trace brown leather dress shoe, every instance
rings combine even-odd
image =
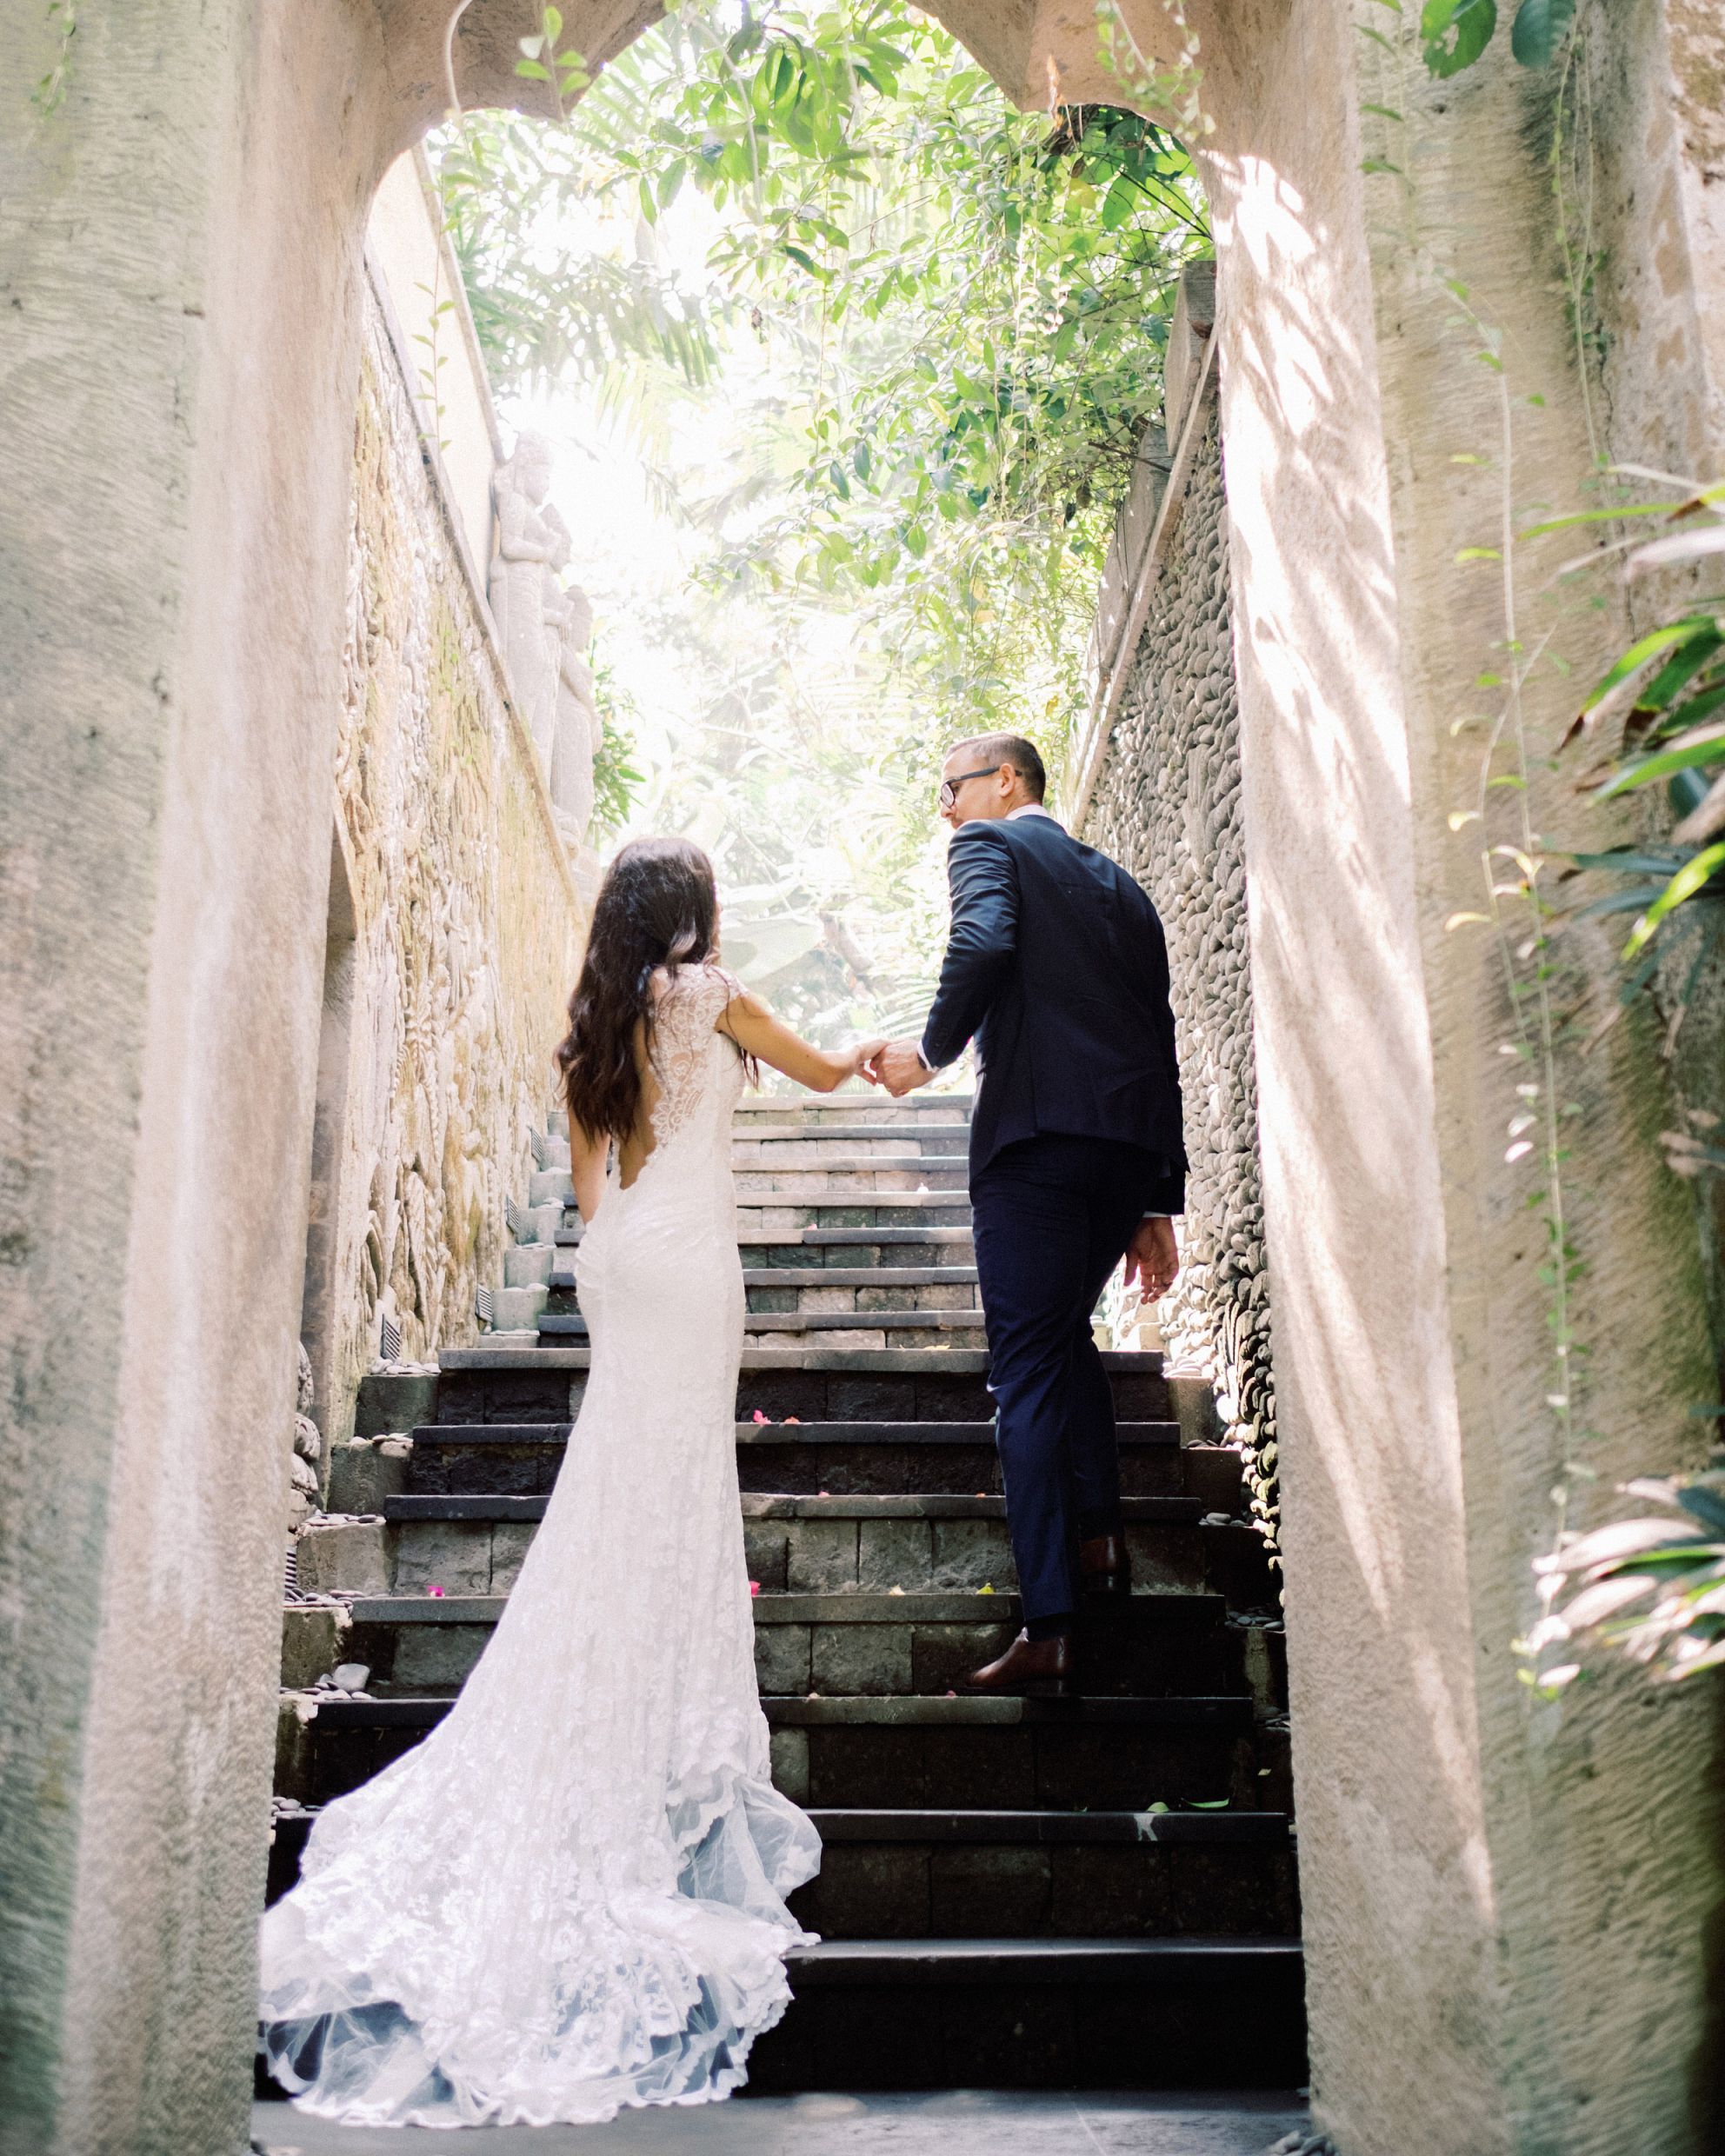
[[[1078,1548],[1082,1591],[1087,1595],[1099,1597],[1130,1596],[1131,1589],[1130,1561],[1122,1534],[1110,1534],[1082,1540]]]
[[[1063,1697],[1073,1690],[1076,1679],[1075,1656],[1071,1637],[1063,1635],[1040,1641],[1031,1641],[1022,1629],[1003,1655],[973,1673],[966,1681],[967,1691]]]

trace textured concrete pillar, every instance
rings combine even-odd
[[[1604,663],[1622,616],[1555,615],[1548,553],[1502,568],[1457,556],[1502,544],[1506,517],[1582,502],[1593,458],[1555,257],[1539,128],[1549,88],[1501,51],[1447,85],[1426,77],[1409,18],[1389,66],[1347,7],[1314,3],[1262,18],[1248,69],[1215,70],[1218,125],[1208,161],[1222,258],[1220,357],[1232,534],[1264,1167],[1285,1501],[1295,1740],[1318,2107],[1349,2156],[1712,2147],[1708,1937],[1720,1898],[1712,1698],[1654,1692],[1622,1672],[1554,1707],[1529,1698],[1510,1646],[1536,1616],[1530,1561],[1549,1542],[1562,1449],[1555,1418],[1537,1161],[1505,1161],[1526,1068],[1503,1051],[1515,1031],[1497,942],[1448,917],[1482,905],[1478,826],[1449,822],[1479,802],[1482,726],[1510,640],[1557,629],[1554,648],[1582,679]],[[1588,1268],[1575,1292],[1597,1506],[1622,1477],[1698,1459],[1706,1436],[1687,1410],[1713,1395],[1693,1229],[1655,1146],[1662,1082],[1645,1027],[1628,1023],[1566,1072],[1568,1230]],[[1574,709],[1575,683],[1553,668],[1535,674],[1525,696],[1533,827],[1553,838],[1600,833],[1546,759]],[[1588,979],[1607,1010],[1617,988],[1614,937],[1567,938],[1565,1000]],[[1516,795],[1491,795],[1490,836],[1517,837]]]
[[[153,0],[77,10],[75,36],[38,0],[0,0],[0,416],[9,461],[0,506],[0,1348],[6,1367],[0,1494],[0,2146],[10,2156],[231,2156],[243,2146],[254,2022],[254,1931],[263,1882],[289,1454],[319,1021],[356,392],[361,233],[377,178],[445,109],[451,71],[465,104],[516,102],[517,38],[537,25],[535,0]],[[640,0],[602,0],[570,14],[571,35],[603,61],[657,11]],[[31,96],[64,59],[57,98]]]
[[[1503,30],[1482,63],[1447,84],[1427,76],[1415,14],[1330,0],[1189,5],[1210,131],[1197,140],[1219,256],[1219,343],[1284,1527],[1295,1764],[1316,2108],[1347,2156],[1700,2151],[1720,2145],[1709,2042],[1719,1872],[1714,1695],[1657,1694],[1622,1672],[1555,1708],[1529,1697],[1510,1647],[1535,1614],[1530,1560],[1549,1540],[1561,1446],[1544,1397],[1553,1384],[1533,1168],[1504,1161],[1521,1068],[1499,1052],[1513,1029],[1496,945],[1443,922],[1481,903],[1477,829],[1448,822],[1477,800],[1480,732],[1451,729],[1492,702],[1475,676],[1504,670],[1506,638],[1543,634],[1550,556],[1529,557],[1512,632],[1501,569],[1455,556],[1501,542],[1504,505],[1580,506],[1595,453],[1551,238],[1550,83],[1513,65]],[[1694,10],[1642,1],[1588,20],[1616,252],[1598,265],[1620,440],[1717,445],[1721,252],[1707,180],[1719,170],[1718,32]],[[1695,1459],[1706,1435],[1687,1409],[1714,1397],[1692,1221],[1653,1143],[1664,1095],[1655,1044],[1632,1022],[1568,1076],[1571,1233],[1588,1269],[1576,1293],[1601,1504],[1617,1479]],[[1011,14],[959,0],[941,10],[1022,103],[1110,95],[1089,10],[1057,0]],[[1555,840],[1582,829],[1580,804],[1544,763],[1577,692],[1552,668],[1528,692],[1535,826]],[[1617,605],[1563,623],[1556,649],[1583,678],[1624,627]],[[1145,60],[1170,61],[1179,36],[1156,0],[1122,0]],[[1616,962],[1604,936],[1567,942],[1568,964],[1610,1004]],[[1480,362],[1487,329],[1500,341],[1506,376]],[[1514,835],[1500,791],[1492,835]]]
[[[373,176],[356,147],[381,125],[372,10],[191,0],[79,11],[62,102],[44,112],[28,96],[58,48],[57,20],[33,0],[7,0],[0,328],[10,476],[0,507],[0,888],[4,888],[0,1030],[0,1326],[7,1359],[0,1616],[9,1713],[0,1773],[1,2145],[10,2151],[230,2155],[243,2146],[253,2005],[251,1925],[263,1877],[286,1483],[325,899],[353,391],[356,242]]]

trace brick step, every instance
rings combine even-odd
[[[853,1587],[845,1592],[761,1592],[754,1602],[756,1667],[763,1695],[817,1694],[823,1697],[937,1696],[962,1687],[970,1671],[1005,1649],[1022,1621],[1017,1596],[1004,1592],[879,1592]],[[350,1603],[343,1627],[323,1604],[291,1604],[283,1611],[284,1663],[304,1685],[344,1661],[365,1664],[373,1694],[459,1687],[483,1652],[507,1603],[507,1593],[456,1593],[443,1592],[363,1596]],[[1233,1694],[1244,1689],[1237,1644],[1225,1627],[1222,1598],[1200,1591],[1176,1590],[1133,1596],[1085,1622],[1080,1642],[1085,1687],[1097,1695],[1163,1697],[1190,1690]],[[330,1660],[318,1667],[319,1646]]]
[[[798,1803],[849,1809],[1148,1809],[1153,1803],[1229,1800],[1242,1808],[1289,1809],[1285,1738],[1255,1730],[1251,1700],[1242,1696],[1084,1697],[1068,1700],[913,1697],[763,1698],[776,1784]],[[358,1698],[292,1692],[283,1695],[278,1717],[276,1791],[303,1803],[321,1802],[357,1787],[414,1746],[450,1712],[454,1688],[411,1695]]]
[[[834,1941],[791,1955],[789,1965],[795,2001],[780,2026],[759,2040],[749,2059],[750,2088],[758,2094],[823,2089],[1293,2087],[1306,2075],[1302,1962],[1297,1940],[1220,1939]]]

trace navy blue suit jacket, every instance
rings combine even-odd
[[[921,1046],[931,1066],[950,1063],[975,1036],[980,1081],[969,1143],[973,1176],[1003,1147],[1044,1131],[1122,1141],[1163,1156],[1169,1176],[1150,1209],[1181,1212],[1186,1159],[1165,939],[1154,906],[1136,882],[1109,857],[1074,839],[1050,816],[970,821],[956,831],[948,856],[952,913],[949,941]]]

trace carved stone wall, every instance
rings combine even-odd
[[[307,1310],[312,1316],[323,1270],[323,1340],[312,1348],[325,1441],[347,1434],[356,1381],[377,1357],[383,1317],[399,1327],[402,1358],[416,1361],[476,1335],[475,1290],[502,1281],[505,1198],[523,1196],[531,1167],[529,1130],[543,1127],[555,1045],[583,931],[583,912],[529,735],[510,709],[490,622],[454,539],[450,515],[380,310],[370,293],[356,436],[343,717],[336,773],[336,848],[320,1099]]]
[[[1199,1371],[1211,1380],[1223,1436],[1245,1450],[1254,1514],[1273,1542],[1276,1527],[1275,1402],[1272,1390],[1263,1210],[1260,1187],[1238,740],[1219,423],[1214,389],[1206,386],[1195,451],[1160,558],[1148,612],[1082,827],[1082,836],[1124,864],[1150,893],[1167,929],[1190,1164],[1180,1279],[1161,1316],[1170,1365]]]

